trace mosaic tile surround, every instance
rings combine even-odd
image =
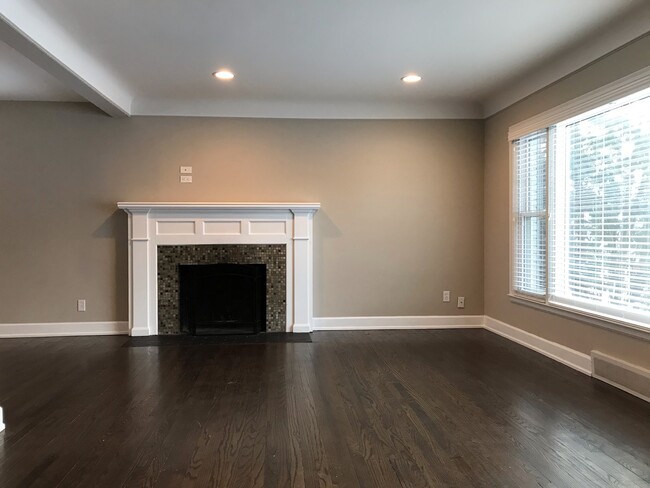
[[[179,312],[179,285],[178,270],[180,264],[265,264],[267,276],[266,289],[266,332],[286,332],[286,244],[226,244],[224,245],[182,245],[158,246],[158,335],[181,335]]]

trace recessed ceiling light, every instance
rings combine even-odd
[[[234,78],[234,74],[230,71],[224,70],[219,70],[221,71],[214,72],[213,75],[216,78],[222,80],[230,80]]]
[[[402,77],[401,80],[406,83],[415,83],[421,81],[422,77],[416,74],[409,74]]]

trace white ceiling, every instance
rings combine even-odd
[[[64,72],[59,78],[93,102],[96,96],[127,113],[145,114],[338,117],[479,116],[490,97],[553,56],[591,37],[605,26],[649,4],[646,0],[548,0],[533,2],[518,0],[275,0],[184,0],[5,0],[0,15],[23,36],[18,45],[27,39],[38,46],[41,54],[25,49],[25,53],[56,73]],[[71,94],[46,75],[5,49],[0,49],[0,97],[17,99],[24,90],[29,98],[66,99]],[[218,82],[209,75],[218,68],[230,68],[237,76],[232,82]],[[418,72],[424,80],[416,85],[405,85],[398,80],[405,72]]]

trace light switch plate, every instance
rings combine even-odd
[[[77,310],[80,312],[85,312],[86,310],[86,300],[84,299],[79,299],[77,302]]]
[[[194,178],[190,175],[181,175],[180,178],[180,182],[183,183],[192,183],[193,179]]]
[[[180,166],[180,173],[183,174],[192,174],[192,166]]]

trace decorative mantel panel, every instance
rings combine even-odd
[[[287,332],[308,332],[312,331],[313,307],[313,215],[320,207],[320,203],[168,203],[120,202],[117,207],[129,213],[129,329],[132,336],[156,335],[158,331],[157,250],[158,245],[245,244],[287,244],[286,280]]]

